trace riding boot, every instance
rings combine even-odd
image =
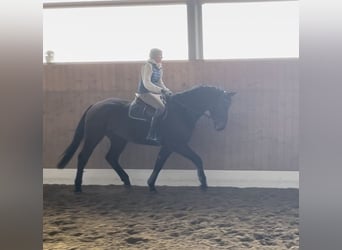
[[[156,141],[154,142],[160,143],[160,139],[157,133],[157,127],[158,121],[159,116],[158,115],[154,115],[152,118],[149,131],[147,136],[146,139],[149,140]]]

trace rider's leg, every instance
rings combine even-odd
[[[165,109],[165,106],[163,102],[158,94],[147,93],[145,94],[140,95],[140,98],[145,102],[155,108],[156,110],[152,118],[149,131],[146,139],[156,141],[158,142],[159,140],[157,133],[157,129],[158,123],[160,117],[163,113]]]
[[[150,128],[147,136],[146,139],[151,140],[158,142],[160,141],[159,135],[157,133],[157,127],[159,120],[160,117],[163,112],[161,109],[157,109],[154,114],[151,121],[150,126]]]

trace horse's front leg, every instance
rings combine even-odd
[[[182,145],[184,146],[177,147],[177,148],[175,151],[186,158],[192,161],[195,165],[197,169],[197,171],[198,177],[201,185],[200,185],[202,189],[206,189],[207,188],[207,184],[206,177],[204,172],[202,159],[201,159],[199,155],[194,152],[188,145]]]
[[[168,158],[172,152],[173,151],[171,151],[165,147],[162,147],[159,152],[158,155],[153,171],[147,182],[149,187],[149,190],[152,191],[156,191],[155,184],[157,178],[160,171]]]

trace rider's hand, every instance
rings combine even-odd
[[[167,89],[163,89],[162,92],[164,94],[170,96],[173,94],[171,90]]]

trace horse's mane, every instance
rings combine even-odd
[[[178,98],[185,96],[185,97],[189,95],[195,94],[203,91],[204,90],[210,90],[214,92],[219,92],[224,91],[219,88],[215,86],[212,86],[203,84],[201,85],[196,85],[191,88],[175,94],[174,95],[173,97]]]

